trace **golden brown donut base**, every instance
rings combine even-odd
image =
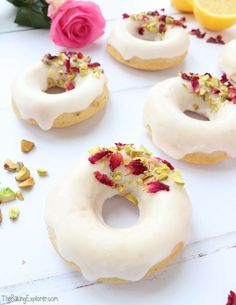
[[[183,160],[190,163],[197,164],[206,164],[204,165],[211,164],[215,164],[223,161],[229,158],[226,152],[222,151],[216,151],[211,153],[196,152],[188,154],[187,154],[181,159]],[[147,128],[148,133],[152,138],[152,131],[150,127],[150,126],[145,127]]]
[[[99,111],[105,106],[109,96],[109,92],[107,86],[104,86],[104,89],[101,95],[96,98],[86,109],[79,111],[71,113],[64,113],[59,116],[54,120],[52,128],[61,128],[71,126],[78,123],[83,121],[94,115]],[[22,119],[20,115],[20,113],[14,101],[12,101],[12,105],[15,113],[18,118]],[[34,125],[38,125],[38,124],[33,118],[25,120],[25,121],[30,124]]]
[[[152,276],[157,272],[159,271],[171,263],[178,255],[182,250],[184,248],[184,244],[183,242],[179,242],[173,249],[168,257],[167,257],[163,260],[152,267],[149,270],[144,277],[144,278]],[[63,260],[74,268],[78,271],[80,271],[80,267],[74,263],[71,262],[64,259],[59,252],[56,242],[56,237],[54,231],[50,228],[48,226],[48,231],[49,237],[55,249],[58,254]],[[128,280],[117,278],[101,278],[96,281],[98,282],[114,284],[119,284],[129,282]]]
[[[107,50],[110,55],[118,61],[126,65],[127,65],[136,69],[147,70],[154,70],[152,71],[167,69],[175,66],[183,62],[187,54],[187,52],[180,56],[171,58],[151,59],[142,59],[138,57],[134,57],[128,60],[125,60],[119,52],[112,46],[108,44],[107,46]]]

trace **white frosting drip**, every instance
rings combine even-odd
[[[226,73],[229,78],[234,74],[236,74],[236,39],[234,39],[223,46],[219,58],[219,63],[222,70]]]
[[[105,223],[102,217],[102,207],[105,200],[118,194],[117,190],[102,184],[94,178],[93,171],[99,169],[99,165],[92,165],[87,161],[82,160],[72,168],[52,190],[47,201],[45,215],[46,225],[55,232],[57,249],[63,258],[79,266],[84,277],[89,280],[96,280],[100,278],[119,278],[134,281],[140,280],[152,266],[169,256],[174,247],[180,242],[185,242],[191,218],[191,205],[183,187],[176,184],[170,178],[166,183],[170,185],[170,192],[162,191],[155,194],[149,194],[137,187],[132,187],[132,191],[138,200],[140,216],[136,224],[128,228],[112,228]]]
[[[183,28],[178,26],[173,27],[167,26],[167,31],[164,36],[162,40],[158,39],[159,35],[145,31],[143,36],[137,35],[137,22],[136,22],[129,18],[128,18],[121,21],[112,31],[108,40],[108,44],[112,46],[122,55],[125,60],[128,60],[136,56],[142,59],[151,59],[168,58],[172,58],[183,55],[188,49],[189,45],[189,36]]]
[[[98,96],[102,94],[106,80],[104,75],[102,73],[100,78],[96,78],[89,72],[88,76],[83,77],[78,75],[75,81],[75,88],[72,90],[58,94],[49,94],[44,92],[47,88],[47,81],[49,66],[42,63],[34,64],[28,68],[16,78],[12,85],[12,93],[13,99],[20,114],[23,119],[28,119],[32,118],[36,120],[38,124],[43,130],[47,130],[51,128],[55,119],[60,115],[64,113],[70,113],[86,109]]]
[[[197,152],[211,153],[215,151],[223,151],[232,157],[236,157],[236,105],[226,101],[217,112],[211,109],[207,103],[204,103],[202,99],[194,95],[191,89],[187,90],[183,86],[184,82],[188,86],[190,84],[179,77],[175,77],[162,82],[154,86],[151,90],[144,108],[144,122],[145,126],[150,126],[152,133],[152,138],[155,145],[172,157],[177,159],[181,159],[187,154]],[[203,121],[191,118],[183,113],[187,110],[193,111],[192,104],[197,103],[200,107],[197,112],[208,117],[210,121]]]

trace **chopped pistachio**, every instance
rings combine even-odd
[[[185,184],[180,172],[178,171],[180,170],[175,169],[172,174],[172,177],[175,183],[182,185],[183,185]]]
[[[39,176],[44,177],[48,175],[48,171],[44,169],[40,168],[41,169],[37,169],[37,172]]]
[[[20,161],[16,163],[17,166],[16,171],[19,172],[24,166],[23,162],[20,162]]]
[[[27,153],[31,151],[35,146],[36,145],[32,142],[27,140],[22,139],[24,140],[21,140],[21,150],[22,152]]]
[[[17,164],[8,159],[4,162],[4,169],[9,170],[7,171],[12,171],[12,172],[16,171],[17,167]]]
[[[4,203],[15,200],[16,198],[15,192],[13,191],[8,187],[0,189],[0,203]]]
[[[196,112],[199,108],[199,105],[197,104],[193,104],[193,108]]]
[[[140,149],[141,150],[146,154],[149,156],[153,155],[152,154],[152,152],[145,147],[145,146],[141,144]]]
[[[115,171],[112,176],[112,179],[115,181],[117,181],[121,179],[122,177],[122,173],[119,171]]]
[[[2,215],[1,208],[0,210],[0,225],[2,222],[3,216]]]
[[[94,147],[93,147],[88,150],[89,154],[92,154],[90,155],[94,154],[100,150],[100,147],[98,146]]]
[[[18,184],[18,187],[21,188],[27,188],[32,187],[35,183],[34,179],[35,178],[31,177],[26,180]]]
[[[24,197],[23,194],[19,191],[18,190],[15,194],[17,199],[21,201],[24,201]]]
[[[126,198],[135,205],[138,205],[138,202],[136,198],[130,193],[126,193],[125,195],[124,193],[125,198]]]
[[[30,172],[28,168],[27,167],[23,167],[18,173],[15,178],[17,181],[24,181],[29,178],[30,178]]]
[[[8,212],[9,214],[9,218],[13,220],[16,220],[19,216],[20,212],[18,207],[10,207]]]

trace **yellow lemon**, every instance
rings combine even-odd
[[[220,31],[232,26],[236,23],[236,0],[194,0],[193,4],[193,8],[194,14],[199,23],[204,27],[209,30],[216,31]]]
[[[184,12],[193,12],[193,0],[171,0],[172,5],[177,9]]]

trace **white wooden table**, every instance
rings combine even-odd
[[[108,78],[111,94],[109,104],[106,109],[91,119],[74,127],[61,130],[41,131],[39,128],[27,125],[16,119],[11,108],[10,84],[16,72],[31,63],[39,60],[45,52],[56,52],[61,49],[51,43],[47,30],[38,30],[19,27],[13,23],[15,8],[5,1],[0,0],[0,65],[1,69],[0,88],[0,165],[7,158],[24,161],[33,171],[40,166],[49,169],[50,177],[38,179],[36,174],[37,183],[33,190],[25,193],[25,201],[1,205],[5,218],[0,228],[0,304],[8,303],[3,295],[38,297],[49,296],[59,298],[53,302],[39,302],[33,304],[75,304],[86,305],[90,304],[169,305],[225,305],[229,289],[236,289],[236,160],[230,160],[216,166],[196,166],[170,159],[154,147],[142,124],[142,109],[145,98],[151,86],[160,81],[176,75],[177,71],[207,72],[220,75],[217,59],[221,46],[206,43],[202,40],[192,37],[190,51],[184,64],[168,71],[156,72],[144,72],[131,69],[116,62],[106,53],[105,46],[107,37],[112,27],[125,11],[129,13],[165,7],[167,13],[179,14],[165,0],[159,1],[122,0],[118,1],[97,0],[107,20],[106,34],[92,46],[84,48],[83,52],[89,54],[103,65]],[[186,187],[193,205],[193,225],[189,243],[179,258],[168,267],[156,275],[153,279],[121,285],[108,285],[87,282],[82,276],[64,263],[57,255],[48,240],[43,218],[45,199],[49,189],[59,175],[81,155],[86,156],[88,147],[98,145],[108,145],[118,141],[123,142],[142,143],[154,152],[168,159],[177,167],[181,169],[186,181]],[[135,220],[135,211],[122,202],[120,206],[105,213],[109,223]],[[29,139],[35,142],[37,147],[31,154],[24,155],[20,152],[19,143],[22,138]],[[7,209],[16,204],[21,210],[20,218],[14,223],[7,218]],[[6,173],[1,168],[0,175],[1,185],[15,187],[14,176]],[[226,41],[236,37],[236,26],[222,33]],[[189,29],[199,27],[190,14],[188,18]],[[14,304],[23,304],[23,302],[14,302]]]

